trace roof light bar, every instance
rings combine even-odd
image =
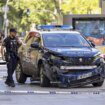
[[[69,30],[73,29],[73,27],[69,25],[40,25],[36,27],[38,28],[36,29],[41,30],[45,30],[58,29],[65,30]]]

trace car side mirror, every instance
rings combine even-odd
[[[37,50],[41,49],[38,42],[33,42],[31,45],[31,47],[37,49]]]

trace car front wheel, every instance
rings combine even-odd
[[[27,78],[27,76],[23,73],[21,64],[19,62],[18,64],[15,72],[16,76],[16,79],[18,83],[25,83]]]
[[[50,80],[45,76],[44,71],[44,66],[42,64],[40,67],[40,85],[43,87],[49,87],[50,85]]]

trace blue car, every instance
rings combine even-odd
[[[25,44],[20,46],[19,51],[18,50],[20,59],[16,69],[16,78],[19,83],[25,83],[25,82],[28,76],[29,77],[33,80],[39,80],[41,86],[46,87],[50,86],[52,82],[56,82],[59,86],[64,87],[77,87],[86,85],[91,84],[96,87],[98,86],[102,86],[104,81],[105,74],[105,70],[104,59],[100,56],[100,52],[96,49],[94,44],[86,40],[79,32],[70,30],[62,29],[58,29],[57,27],[57,30],[53,29],[45,29],[36,31],[32,31],[28,33],[24,40]]]

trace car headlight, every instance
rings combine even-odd
[[[101,58],[100,53],[99,51],[98,53],[94,55],[94,60],[100,59]]]
[[[51,57],[51,60],[61,60],[61,58],[57,56],[51,55],[50,59]]]
[[[50,58],[51,63],[54,65],[60,66],[63,62],[62,58],[57,56],[51,55]]]

